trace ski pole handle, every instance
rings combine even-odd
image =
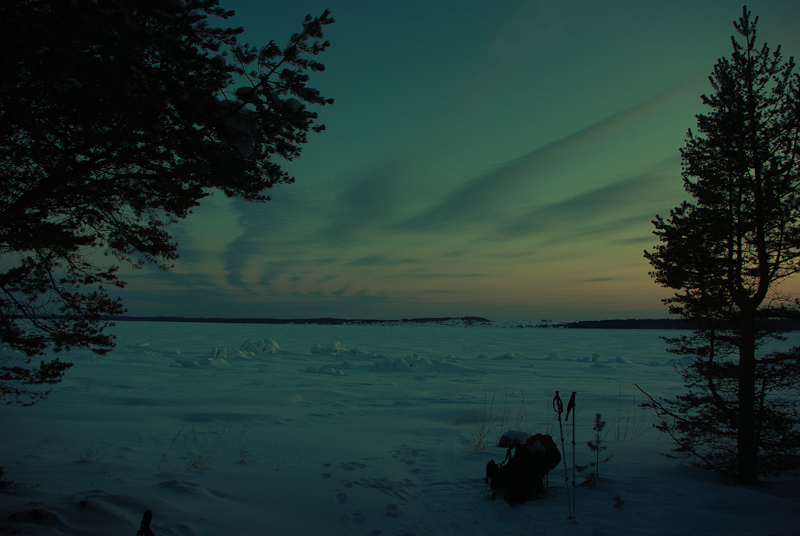
[[[573,415],[573,421],[574,423],[575,415],[575,406],[576,402],[575,401],[576,393],[577,392],[573,391],[568,403],[567,407],[565,420],[569,419],[570,412],[572,411]]]
[[[553,407],[556,412],[560,415],[563,411],[563,403],[559,395],[559,391],[555,391],[555,396],[553,400]]]

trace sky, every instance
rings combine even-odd
[[[718,58],[730,55],[733,24],[743,13],[740,0],[603,1],[551,0],[456,1],[296,0],[220,0],[220,6],[237,12],[232,24],[243,26],[250,44],[285,43],[306,14],[319,15],[328,7],[337,22],[325,28],[332,47],[319,58],[327,67],[308,83],[336,103],[316,110],[327,131],[310,137],[300,158],[284,166],[297,182],[272,188],[267,204],[252,204],[218,195],[207,198],[192,216],[171,228],[181,256],[172,270],[123,270],[128,286],[121,294],[130,315],[154,316],[303,318],[324,317],[382,319],[477,315],[494,320],[574,320],[616,318],[667,318],[662,299],[672,294],[652,281],[643,252],[657,244],[651,221],[687,199],[682,183],[679,151],[703,107],[700,96],[711,91],[708,78]],[[800,55],[800,4],[797,0],[749,1],[748,7],[758,18],[759,41],[781,47],[785,57]]]

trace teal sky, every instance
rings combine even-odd
[[[655,244],[651,221],[656,213],[665,215],[685,198],[681,183],[679,150],[702,107],[699,96],[710,91],[708,77],[718,57],[730,55],[734,20],[741,16],[742,2],[725,0],[615,1],[534,0],[389,2],[352,0],[304,1],[221,0],[222,7],[233,9],[251,44],[284,43],[307,13],[317,15],[329,7],[336,21],[325,33],[333,45],[321,58],[327,72],[312,76],[311,84],[337,103],[317,110],[327,130],[310,138],[301,158],[285,166],[297,183],[272,189],[272,202],[255,205],[214,196],[173,229],[182,257],[168,273],[149,269],[124,272],[129,285],[122,295],[130,314],[238,317],[313,317],[388,318],[478,315],[497,320],[558,320],[668,316],[660,300],[669,294],[651,281],[642,252]],[[758,36],[774,49],[780,43],[785,57],[800,54],[800,1],[751,1],[747,7],[759,17]]]

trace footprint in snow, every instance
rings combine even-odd
[[[398,505],[390,503],[386,505],[383,515],[391,517],[400,517],[405,514],[401,511],[400,512]]]
[[[359,462],[350,462],[348,463],[342,463],[340,464],[340,468],[347,471],[352,471],[358,469],[366,468],[368,466],[364,464]]]
[[[363,514],[360,510],[356,510],[351,513],[345,514],[341,519],[342,523],[346,525],[352,523],[362,524],[365,522],[365,518]]]

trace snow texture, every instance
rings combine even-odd
[[[659,455],[671,446],[650,427],[653,418],[635,406],[644,398],[632,384],[636,382],[655,396],[675,396],[683,387],[659,336],[673,333],[645,330],[506,329],[507,324],[469,327],[429,324],[390,326],[331,326],[122,322],[115,328],[119,345],[104,358],[77,351],[68,356],[76,364],[48,399],[30,408],[0,406],[3,429],[0,458],[4,479],[15,483],[0,490],[0,534],[47,535],[86,535],[135,534],[145,509],[153,510],[152,530],[159,536],[240,535],[491,535],[797,535],[800,524],[798,481],[785,479],[746,488],[719,482],[714,476]],[[500,434],[551,433],[560,449],[562,436],[552,402],[555,389],[564,399],[577,390],[576,460],[579,465],[595,460],[585,442],[592,440],[595,412],[608,422],[604,453],[614,457],[604,465],[596,487],[575,486],[576,519],[567,519],[567,488],[563,464],[551,473],[545,498],[513,507],[490,498],[483,481],[486,462],[503,460],[505,449],[496,447]],[[572,480],[572,419],[563,426],[567,479]],[[482,423],[489,426],[485,445],[478,441]],[[799,342],[793,333],[786,346]]]

